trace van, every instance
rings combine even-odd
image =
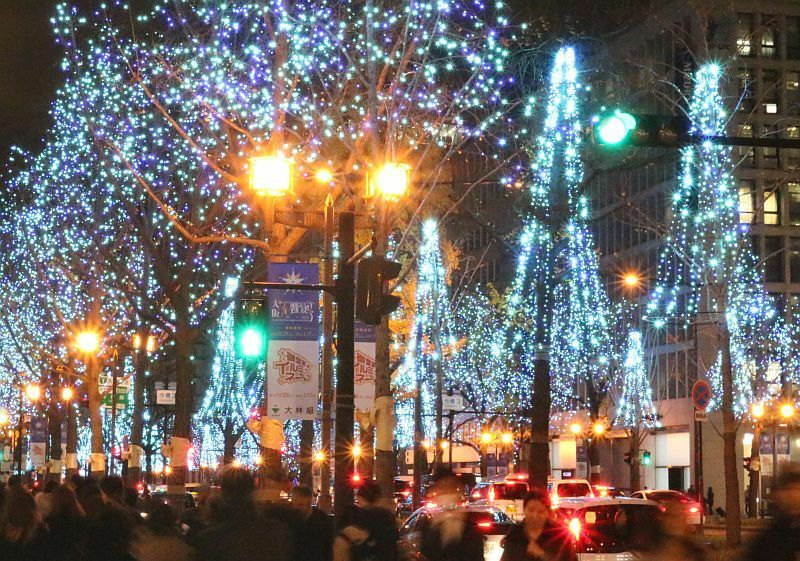
[[[589,482],[584,479],[555,479],[548,476],[547,489],[551,499],[551,504],[553,508],[557,507],[559,503],[562,499],[571,499],[594,498],[595,494]]]
[[[496,476],[476,484],[472,489],[469,496],[469,502],[478,505],[488,505],[496,508],[517,522],[521,521],[524,517],[523,506],[523,500],[529,489],[527,474],[519,473],[502,476]]]

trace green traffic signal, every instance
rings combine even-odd
[[[241,335],[240,343],[241,355],[248,358],[254,358],[263,356],[265,346],[265,333],[257,328],[251,327],[245,329]]]
[[[613,113],[599,117],[594,127],[596,138],[601,144],[610,145],[616,145],[622,143],[628,136],[631,130],[636,129],[637,122],[633,115],[618,110]]]
[[[234,317],[234,326],[235,352],[240,358],[260,360],[265,358],[268,345],[268,327],[267,304],[265,300],[253,299],[243,299],[238,302]]]
[[[651,452],[649,451],[644,451],[643,455],[642,456],[642,464],[646,466],[651,464]]]

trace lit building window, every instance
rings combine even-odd
[[[752,224],[754,217],[754,194],[752,184],[748,182],[740,184],[739,189],[739,221],[743,224]]]
[[[778,111],[778,104],[775,102],[766,102],[768,103],[764,103],[764,109],[765,113],[770,114],[776,114]]]
[[[752,14],[739,14],[737,24],[737,36],[736,43],[738,54],[741,56],[752,56],[752,50],[751,40],[752,34]]]
[[[763,209],[764,215],[764,224],[773,225],[777,225],[780,223],[779,216],[779,196],[777,190],[764,192],[764,205]]]
[[[800,90],[800,73],[796,72],[786,72],[786,78],[785,82],[787,90]]]

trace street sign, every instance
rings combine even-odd
[[[695,410],[694,415],[694,417],[695,421],[704,422],[708,420],[707,413],[703,410]]]
[[[176,390],[172,389],[160,389],[156,391],[156,405],[175,405],[176,402],[175,398]]]
[[[459,395],[452,395],[442,394],[442,407],[443,411],[460,411],[464,409],[464,400],[463,396]]]
[[[712,399],[712,390],[710,384],[704,380],[697,380],[693,386],[691,394],[692,396],[692,401],[696,410],[701,411],[705,411]]]

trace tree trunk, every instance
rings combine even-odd
[[[359,432],[359,443],[361,447],[361,455],[359,459],[358,471],[365,477],[371,478],[374,470],[374,447],[375,427],[371,425],[364,426],[362,425]]]
[[[130,454],[128,464],[128,478],[129,484],[136,485],[141,479],[142,475],[141,464],[143,429],[144,397],[146,380],[145,376],[148,365],[147,345],[150,335],[149,329],[141,329],[139,333],[140,348],[135,350],[133,355],[134,367],[133,403],[130,440]]]
[[[300,450],[299,465],[300,469],[299,478],[300,485],[305,486],[313,490],[313,473],[312,469],[313,453],[314,429],[314,422],[311,420],[302,420],[300,430]]]
[[[101,412],[101,398],[99,392],[99,381],[100,367],[99,362],[95,359],[90,359],[87,364],[87,387],[88,403],[91,437],[91,465],[90,472],[92,477],[98,480],[102,479],[105,475],[105,458],[103,442],[103,426]]]
[[[750,458],[751,468],[748,474],[749,482],[749,494],[747,498],[748,504],[748,513],[750,518],[754,518],[758,517],[758,512],[759,501],[757,500],[760,494],[760,481],[759,477],[760,471],[760,448],[761,426],[760,421],[755,424]],[[752,468],[757,466],[759,468],[756,470]]]
[[[383,498],[387,499],[393,496],[394,490],[395,456],[393,450],[380,450],[381,442],[391,442],[394,436],[383,433],[391,430],[392,424],[388,423],[378,423],[376,430],[377,447],[375,453],[375,462],[374,473]],[[388,323],[388,317],[384,317],[376,330],[375,394],[376,400],[381,397],[391,398],[391,375],[389,366],[391,334]]]
[[[66,412],[67,430],[66,457],[66,468],[65,475],[68,482],[72,476],[80,474],[77,462],[78,434],[78,416],[73,403],[68,403]]]
[[[50,463],[48,467],[48,480],[60,482],[61,476],[62,444],[61,435],[61,431],[63,416],[57,405],[53,402],[48,409],[49,457]]]
[[[738,476],[738,464],[736,456],[736,444],[738,432],[738,422],[735,416],[733,406],[734,397],[733,372],[730,348],[730,335],[727,325],[723,322],[720,326],[720,349],[722,353],[721,373],[723,390],[722,392],[723,442],[724,447],[723,454],[725,485],[726,537],[728,547],[738,547],[741,543],[741,527],[740,496]]]
[[[589,482],[593,485],[599,483],[601,478],[600,473],[600,455],[598,442],[596,438],[589,438],[587,441],[587,452],[589,464]]]
[[[632,429],[630,439],[630,447],[629,451],[630,455],[630,491],[634,492],[642,489],[641,482],[641,465],[639,456],[640,431],[638,426]]]
[[[236,450],[235,446],[241,434],[234,430],[233,423],[229,416],[225,420],[225,424],[223,432],[223,447],[222,464],[225,465],[232,463],[235,459]]]
[[[175,417],[170,443],[171,449],[170,458],[171,474],[168,485],[168,493],[170,497],[170,502],[180,509],[183,504],[183,497],[188,475],[188,451],[191,441],[191,423],[194,394],[194,366],[192,362],[192,355],[194,340],[196,336],[193,329],[185,321],[177,321],[175,327],[174,339],[175,345],[176,376]]]
[[[547,479],[550,474],[549,427],[551,402],[550,389],[550,376],[549,359],[545,351],[540,353],[535,359],[531,416],[531,430],[530,451],[528,461],[528,468],[529,480],[531,487],[546,489]]]

